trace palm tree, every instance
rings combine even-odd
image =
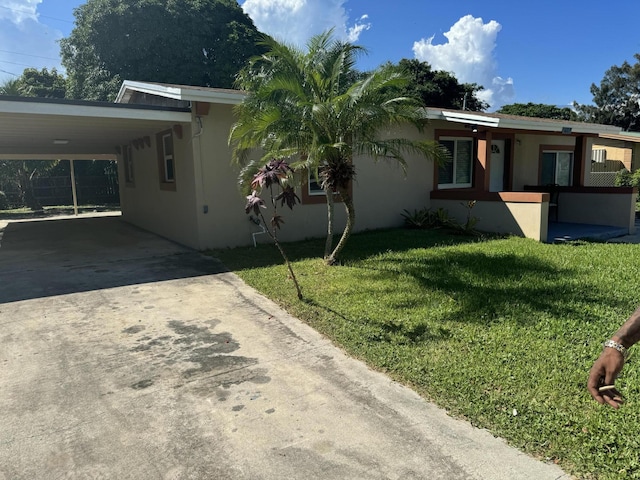
[[[18,77],[14,79],[9,79],[4,81],[0,86],[0,95],[21,96],[23,92],[22,91],[22,83]]]
[[[328,234],[324,257],[328,264],[334,264],[352,232],[356,217],[350,186],[356,175],[353,159],[354,155],[368,155],[376,160],[381,157],[395,159],[406,168],[404,153],[418,152],[439,162],[447,155],[435,142],[415,141],[404,138],[380,139],[380,130],[397,125],[412,124],[420,131],[425,124],[418,100],[398,95],[401,88],[409,81],[405,73],[389,64],[364,76],[355,70],[356,56],[364,51],[361,47],[333,39],[332,30],[311,38],[306,52],[267,37],[261,42],[268,52],[254,59],[238,76],[238,87],[248,92],[246,99],[236,107],[237,121],[232,127],[229,140],[233,147],[234,159],[245,167],[241,176],[246,182],[268,158],[289,158],[293,169],[314,172],[327,196],[328,212]],[[340,196],[347,213],[346,226],[338,243],[332,251],[333,192]],[[253,161],[248,160],[248,152],[262,148],[263,157]]]

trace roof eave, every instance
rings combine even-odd
[[[219,91],[211,91],[197,90],[175,86],[169,86],[143,82],[137,82],[125,80],[122,85],[115,101],[117,103],[124,103],[128,102],[133,92],[138,92],[155,95],[182,101],[191,101],[224,104],[238,104],[242,102],[245,96],[243,92]]]
[[[606,134],[617,134],[621,131],[619,127],[606,125],[581,123],[561,121],[549,122],[542,122],[525,117],[515,118],[507,118],[484,115],[482,113],[444,110],[431,108],[426,108],[426,118],[430,120],[443,120],[456,123],[496,128],[529,131],[535,131],[555,133],[565,133],[597,135]]]

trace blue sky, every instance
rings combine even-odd
[[[599,84],[606,70],[625,61],[634,62],[633,53],[640,53],[640,0],[624,0],[608,3],[600,0],[508,2],[504,0],[437,0],[240,0],[241,4],[260,30],[292,43],[303,45],[310,35],[334,27],[337,35],[368,48],[369,54],[360,60],[359,69],[371,69],[386,61],[396,62],[402,58],[417,58],[429,62],[436,68],[452,71],[460,81],[484,84],[486,98],[494,107],[513,102],[528,102],[567,105],[574,101],[591,104],[590,84]],[[73,9],[84,2],[80,0],[0,0],[0,82],[28,67],[60,67],[57,40],[68,35],[73,27]]]

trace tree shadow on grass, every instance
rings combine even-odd
[[[407,250],[482,241],[482,238],[459,235],[453,235],[443,230],[414,230],[398,228],[363,232],[353,234],[346,246],[340,259],[341,264],[348,263],[391,251],[396,252],[402,252]],[[244,247],[222,250],[213,250],[206,253],[220,259],[232,270],[240,270],[272,266],[282,264],[283,260],[273,243],[263,243],[253,247]],[[311,259],[322,260],[325,242],[325,238],[316,238],[297,242],[282,243],[282,245],[290,261],[294,262]],[[333,245],[337,244],[339,237],[335,236]]]
[[[449,249],[439,251],[437,255],[408,257],[400,255],[389,255],[360,263],[355,267],[367,272],[365,285],[386,281],[393,289],[398,275],[408,276],[417,283],[416,293],[407,299],[397,301],[389,306],[398,311],[419,306],[421,292],[425,303],[430,291],[442,293],[455,302],[456,307],[443,316],[442,320],[490,323],[505,317],[514,318],[520,324],[535,324],[541,316],[566,317],[583,315],[587,305],[595,304],[615,306],[606,291],[583,276],[578,278],[575,270],[569,267],[560,267],[531,256],[511,254],[491,254],[480,251],[464,252]]]

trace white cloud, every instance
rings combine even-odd
[[[347,40],[353,43],[357,42],[362,32],[371,29],[371,23],[364,21],[368,19],[368,15],[364,14],[355,23],[353,27],[349,28],[347,34]]]
[[[513,100],[515,92],[512,78],[503,78],[497,75],[497,63],[494,58],[497,36],[502,27],[498,22],[492,20],[485,24],[482,19],[467,15],[456,22],[448,32],[444,33],[448,43],[437,45],[432,44],[434,36],[414,43],[413,50],[415,57],[420,60],[428,62],[434,69],[452,72],[461,83],[476,83],[485,87],[484,88],[477,96],[490,104],[492,109],[496,108]]]
[[[262,32],[266,33],[279,40],[302,47],[306,44],[310,37],[321,33],[333,27],[337,38],[353,42],[357,41],[362,32],[370,28],[371,24],[366,22],[368,15],[363,15],[356,20],[353,25],[349,25],[349,16],[344,6],[348,0],[245,0],[242,6],[244,12],[250,16],[258,29]]]
[[[8,20],[13,23],[18,25],[23,23],[26,20],[37,20],[37,14],[36,10],[38,5],[43,2],[41,0],[0,0],[0,20]]]

